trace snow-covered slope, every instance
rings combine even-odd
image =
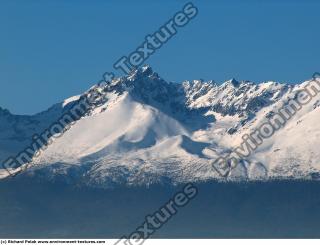
[[[203,181],[222,178],[212,167],[212,162],[241,144],[243,135],[251,132],[265,121],[270,113],[281,106],[300,89],[309,84],[292,85],[269,82],[258,84],[246,81],[238,82],[234,78],[220,85],[212,81],[187,81],[180,84],[163,81],[150,67],[146,66],[135,71],[129,76],[115,79],[109,84],[93,87],[81,96],[74,97],[54,106],[47,111],[33,116],[16,116],[0,108],[0,157],[2,161],[9,156],[15,155],[30,143],[33,135],[42,131],[57,119],[82,97],[89,96],[98,91],[105,95],[98,100],[95,107],[78,121],[60,137],[56,139],[38,156],[34,157],[29,169],[22,175],[53,180],[60,179],[94,185],[108,185],[114,183],[137,184],[147,184],[168,181],[174,182]],[[232,170],[227,179],[285,178],[289,177],[304,178],[313,178],[320,170],[320,154],[317,150],[320,134],[318,101],[320,97],[316,97],[302,109],[271,137],[263,142],[251,155]],[[0,174],[5,177],[7,173],[3,169]]]
[[[78,98],[78,96],[76,96],[54,105],[46,111],[30,116],[25,116],[15,115],[11,114],[8,110],[0,108],[0,161],[2,162],[10,156],[14,156],[20,151],[31,144],[32,138],[35,134],[39,134],[49,127],[51,123],[55,122],[63,113],[67,112],[70,107]]]

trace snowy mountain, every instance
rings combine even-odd
[[[0,108],[0,160],[4,161],[10,156],[14,156],[32,143],[32,136],[42,132],[83,98],[98,94],[104,94],[95,101],[95,106],[78,120],[60,137],[56,139],[38,155],[34,155],[30,167],[17,176],[37,178],[48,180],[63,180],[71,183],[78,182],[90,185],[106,186],[114,184],[147,185],[151,183],[201,181],[216,179],[225,179],[212,167],[212,163],[221,156],[225,155],[235,148],[240,146],[244,135],[252,132],[266,121],[275,111],[283,106],[290,98],[294,98],[300,90],[309,84],[311,80],[295,85],[282,84],[271,81],[259,84],[232,79],[220,85],[212,81],[186,81],[182,83],[174,83],[165,81],[147,65],[135,71],[131,75],[115,79],[110,83],[99,86],[94,86],[82,95],[73,97],[55,105],[46,111],[32,116],[21,116],[13,115],[8,111]],[[295,178],[312,179],[317,178],[320,167],[320,154],[318,150],[320,127],[317,121],[319,114],[320,97],[318,94],[281,127],[249,156],[242,159],[237,166],[228,173],[226,180],[247,180],[281,178]],[[8,175],[6,170],[2,169],[0,175],[3,179]]]

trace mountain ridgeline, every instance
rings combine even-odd
[[[34,155],[28,169],[22,172],[21,176],[53,181],[62,180],[68,183],[81,183],[92,186],[110,186],[118,184],[133,185],[147,185],[166,182],[177,183],[205,181],[224,178],[212,168],[212,164],[219,156],[224,156],[243,143],[243,136],[249,134],[259,127],[290,99],[295,97],[298,91],[312,83],[312,79],[296,85],[284,84],[270,81],[258,84],[248,81],[238,81],[232,79],[221,84],[211,81],[204,82],[199,80],[187,81],[181,83],[167,82],[147,65],[134,71],[130,75],[114,79],[109,83],[94,86],[81,95],[72,97],[51,107],[47,111],[31,116],[12,115],[8,110],[0,108],[0,161],[4,161],[9,157],[14,157],[31,144],[35,134],[39,135],[82,99],[97,95],[93,106],[82,116],[74,120],[71,127],[61,136],[54,139],[39,154]],[[320,167],[320,154],[317,147],[319,142],[320,128],[318,122],[320,96],[316,95],[275,133],[244,159],[226,176],[226,180],[249,180],[283,178],[312,179],[317,178]],[[9,175],[3,168],[0,172],[0,178],[5,178]]]

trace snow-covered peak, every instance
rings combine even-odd
[[[234,87],[238,87],[240,85],[240,81],[239,83],[235,78],[233,78],[229,80],[225,82],[225,83],[229,85],[229,84],[233,86]]]
[[[203,181],[222,177],[211,166],[212,161],[240,144],[244,134],[253,131],[290,97],[294,97],[297,91],[308,84],[290,85],[270,81],[258,84],[248,81],[238,81],[232,79],[220,84],[213,81],[194,80],[177,83],[165,81],[148,65],[135,70],[130,74],[99,86],[94,86],[81,95],[69,98],[53,106],[46,111],[32,116],[15,116],[0,107],[0,156],[1,160],[14,155],[32,143],[32,136],[42,132],[82,98],[95,96],[94,106],[67,131],[64,135],[57,139],[42,152],[39,157],[34,157],[32,167],[25,174],[44,178],[55,179],[61,176],[67,180],[79,178],[86,184],[107,185],[111,183],[148,184],[168,179],[178,182],[191,181]],[[252,155],[250,160],[260,163],[253,166],[243,162],[228,178],[256,179],[261,177],[287,177],[299,172],[299,177],[307,177],[320,170],[318,163],[320,159],[315,149],[317,138],[311,133],[320,131],[316,123],[319,116],[318,111],[320,103],[319,95],[310,104]],[[303,136],[308,134],[308,141],[298,146]],[[315,156],[317,160],[312,160],[309,156]],[[311,125],[316,126],[311,131]],[[295,147],[298,151],[293,154]],[[4,172],[0,170],[0,177]]]

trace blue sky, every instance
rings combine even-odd
[[[105,71],[113,71],[113,63],[121,57],[133,51],[143,42],[146,35],[153,33],[183,7],[187,1],[162,0],[156,1],[147,1],[57,0],[1,0],[0,5],[0,106],[18,114],[32,114],[46,109],[53,104],[73,95],[81,93],[93,85]],[[199,15],[186,26],[180,29],[176,35],[147,61],[163,78],[176,82],[195,79],[213,80],[220,82],[234,77],[239,80],[251,80],[257,82],[269,80],[295,83],[311,77],[313,72],[320,70],[319,25],[319,1],[288,1],[282,0],[258,1],[193,1],[199,10]]]

